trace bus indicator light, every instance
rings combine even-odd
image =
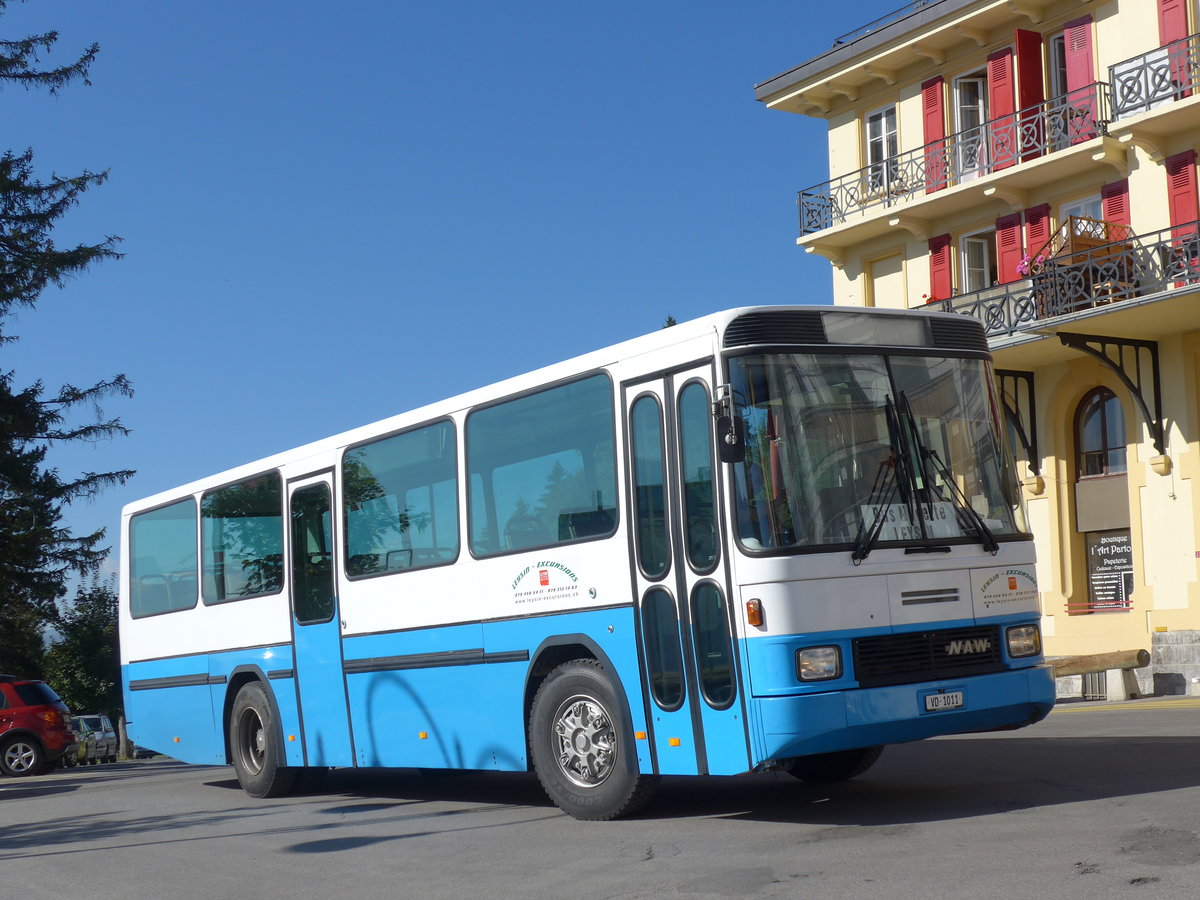
[[[635,733],[635,740],[647,740],[647,733],[643,731],[639,731]]]
[[[428,737],[428,733],[424,731],[418,732],[418,738],[421,740],[426,740]]]
[[[296,740],[296,736],[294,734],[292,735],[288,735],[288,740],[289,742],[293,742]]]
[[[669,746],[674,747],[681,747],[681,740],[676,737],[671,737],[668,741]]]
[[[746,602],[746,615],[747,623],[752,626],[762,626],[764,621],[761,601],[758,599],[751,599]]]

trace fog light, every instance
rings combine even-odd
[[[1037,625],[1023,625],[1009,628],[1006,633],[1008,651],[1010,658],[1020,658],[1038,655],[1041,651],[1040,632]]]
[[[821,646],[797,650],[796,658],[797,675],[801,681],[812,681],[833,679],[841,676],[842,670],[840,650],[837,646]]]

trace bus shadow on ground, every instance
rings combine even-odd
[[[888,747],[874,768],[853,781],[829,785],[809,785],[778,771],[730,777],[666,777],[650,805],[634,818],[645,820],[708,817],[830,825],[897,825],[960,819],[1062,804],[1175,790],[1200,785],[1200,766],[1196,765],[1196,739],[1188,737],[1138,738],[972,738],[968,740],[937,740]],[[533,774],[382,769],[333,770],[322,788],[311,796],[485,804],[542,808],[552,807]],[[331,808],[340,814],[371,805],[356,802]]]

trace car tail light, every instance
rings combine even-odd
[[[57,724],[59,720],[59,713],[54,710],[39,713],[38,716],[49,725],[53,726]]]

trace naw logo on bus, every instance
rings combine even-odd
[[[987,653],[991,648],[991,640],[986,638],[973,639],[953,640],[945,644],[945,653],[950,656],[971,655]]]
[[[559,562],[551,560],[542,560],[524,567],[513,580],[511,585],[515,604],[532,603],[555,600],[579,598],[580,593],[577,575],[571,569]]]

